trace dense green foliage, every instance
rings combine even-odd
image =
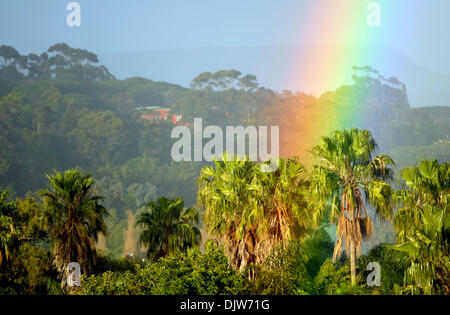
[[[314,283],[319,271],[320,267],[332,254],[334,244],[325,229],[322,227],[304,239],[290,242],[285,246],[279,246],[273,250],[262,266],[257,269],[255,283],[256,291],[260,294],[312,294],[317,292],[320,294],[323,292],[317,291]]]
[[[397,250],[409,254],[411,263],[405,274],[405,280],[412,293],[423,293],[428,294],[435,293],[450,294],[450,201],[450,162],[439,164],[437,160],[422,160],[417,167],[409,167],[402,170],[402,178],[405,182],[405,189],[398,191],[400,206],[395,217],[395,224],[398,231],[398,244],[392,247]]]
[[[122,273],[108,271],[98,275],[85,278],[81,287],[75,294],[105,295],[120,295],[124,294],[145,295],[151,294],[158,295],[191,294],[208,295],[229,294],[251,294],[252,287],[250,282],[230,268],[227,259],[222,250],[211,242],[206,245],[206,254],[201,254],[197,251],[186,254],[180,253],[174,256],[161,259],[156,263],[145,266],[136,265],[135,270]]]
[[[3,191],[0,194],[0,271],[0,294],[56,294],[61,293],[57,279],[58,274],[52,265],[53,262],[52,255],[44,245],[48,243],[46,239],[47,234],[43,226],[42,206],[30,196],[23,200],[9,201],[7,193]]]

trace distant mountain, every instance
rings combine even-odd
[[[326,91],[334,90],[342,85],[351,83],[352,65],[363,66],[367,65],[378,70],[387,77],[395,76],[407,85],[410,104],[414,107],[425,106],[450,106],[450,69],[443,68],[441,73],[432,72],[410,61],[406,57],[389,47],[377,46],[345,46],[306,45],[291,47],[209,47],[164,51],[130,52],[100,55],[101,62],[106,65],[111,72],[120,79],[137,76],[188,86],[193,78],[198,74],[205,71],[216,71],[222,69],[236,69],[245,73],[255,74],[261,85],[279,91],[284,89],[309,93],[319,95]]]

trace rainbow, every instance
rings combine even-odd
[[[280,156],[298,156],[306,165],[311,158],[309,151],[313,146],[319,142],[321,136],[328,135],[334,130],[354,127],[363,128],[374,123],[365,108],[371,101],[370,96],[360,93],[356,93],[348,86],[353,84],[352,75],[354,71],[353,66],[367,66],[384,69],[389,68],[389,58],[378,48],[383,47],[385,40],[389,36],[387,28],[370,26],[367,22],[367,17],[371,12],[367,6],[370,1],[360,1],[336,0],[323,2],[319,0],[311,4],[311,10],[302,23],[304,29],[301,37],[309,40],[300,45],[294,59],[290,61],[292,65],[289,75],[289,86],[296,85],[300,91],[305,91],[310,95],[298,93],[294,96],[286,95],[282,101],[274,105],[266,114],[272,122],[278,123],[280,127]],[[384,12],[389,11],[391,15],[398,9],[392,1],[377,1],[380,5],[382,18]],[[332,94],[326,91],[337,90]]]

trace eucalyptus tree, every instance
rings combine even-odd
[[[44,203],[46,222],[49,230],[53,248],[55,266],[62,277],[61,285],[64,287],[66,284],[67,272],[66,267],[71,262],[75,262],[79,263],[83,273],[88,273],[92,271],[96,256],[95,242],[97,241],[100,233],[106,236],[106,226],[104,220],[104,216],[108,215],[107,211],[101,204],[102,197],[95,194],[93,189],[95,180],[89,173],[83,174],[77,169],[68,170],[63,173],[56,171],[54,175],[47,175],[50,188],[41,192]]]
[[[146,208],[138,217],[137,224],[142,228],[142,232],[140,236],[140,243],[147,247],[147,257],[153,260],[180,252],[196,246],[200,243],[201,237],[200,231],[196,225],[199,223],[199,214],[195,208],[185,208],[182,198],[169,199],[161,196],[156,202],[154,201],[147,203]]]
[[[351,278],[352,284],[356,284],[356,258],[359,254],[362,242],[369,239],[374,233],[372,221],[367,213],[366,204],[370,204],[381,217],[391,219],[393,215],[393,191],[388,181],[392,179],[392,170],[389,166],[394,164],[393,160],[387,155],[382,154],[374,157],[374,153],[377,147],[376,142],[369,130],[359,130],[355,128],[350,130],[334,131],[330,137],[321,137],[321,143],[312,149],[312,153],[318,160],[318,164],[313,166],[313,170],[311,190],[311,201],[313,206],[312,217],[316,224],[324,218],[325,210],[330,208],[329,217],[332,223],[337,223],[337,239],[333,255],[333,262],[341,256],[344,244],[350,257],[351,267]]]
[[[304,177],[304,169],[295,159],[285,160],[281,159],[277,170],[273,172],[262,172],[260,164],[244,159],[223,155],[220,160],[214,160],[214,167],[210,166],[202,169],[199,180],[198,203],[205,208],[203,220],[211,234],[217,236],[225,242],[227,255],[233,267],[241,271],[249,264],[261,264],[275,246],[297,237],[307,230],[308,224],[306,211],[307,207],[301,187],[306,185]]]
[[[405,252],[409,255],[411,264],[405,274],[405,283],[412,293],[439,294],[450,294],[450,210],[449,206],[450,186],[450,162],[439,164],[437,160],[423,160],[416,166],[403,168],[401,175],[405,185],[404,189],[398,191],[397,195],[399,203],[399,208],[395,214],[394,223],[398,233],[398,245],[392,246],[394,249]]]

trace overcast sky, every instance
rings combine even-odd
[[[167,0],[78,0],[82,10],[82,27],[69,28],[66,24],[66,6],[70,0],[1,0],[0,5],[0,43],[15,46],[21,53],[42,52],[54,43],[64,41],[75,47],[85,48],[100,54],[119,52],[130,52],[184,48],[219,46],[266,46],[293,45],[312,42],[353,41],[362,41],[362,38],[316,38],[314,30],[320,29],[330,18],[329,14],[320,15],[320,12],[328,12],[340,2],[344,2],[351,12],[361,10],[361,23],[364,23],[365,16],[364,5],[369,1],[353,0]],[[442,68],[442,63],[448,62],[450,51],[449,31],[450,27],[450,0],[394,0],[385,1],[379,0],[382,10],[381,38],[376,40],[389,45],[420,65],[434,71],[448,72],[448,63]],[[307,28],[304,21],[308,21]]]

